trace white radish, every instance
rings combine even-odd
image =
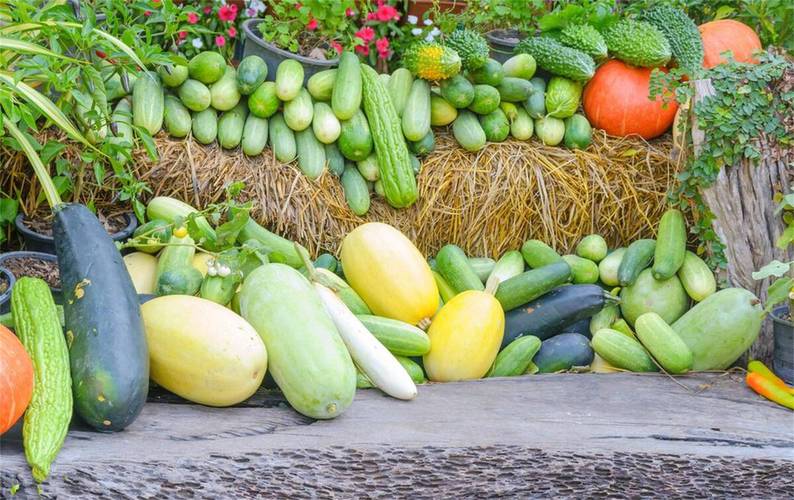
[[[376,339],[333,291],[318,283],[313,283],[326,311],[330,316],[356,365],[367,375],[374,385],[387,394],[398,399],[409,400],[414,398],[418,392],[416,386],[407,372],[392,354]]]

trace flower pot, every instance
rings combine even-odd
[[[406,14],[415,16],[421,20],[425,13],[433,7],[434,3],[438,3],[439,11],[458,14],[463,12],[467,6],[467,1],[451,0],[408,0]]]
[[[53,237],[49,235],[37,233],[29,228],[24,224],[24,214],[19,214],[15,220],[15,225],[16,229],[22,236],[24,240],[24,246],[26,250],[51,254],[55,255],[55,249]],[[111,238],[115,241],[123,241],[131,237],[138,225],[137,219],[133,213],[124,213],[126,224],[125,228],[111,235]]]
[[[794,384],[794,322],[783,318],[789,314],[788,306],[784,305],[776,308],[772,312],[771,316],[773,323],[774,345],[773,371],[780,377],[789,384]]]
[[[327,60],[313,59],[281,49],[263,39],[258,27],[263,20],[256,18],[247,20],[242,24],[244,44],[242,58],[252,55],[256,55],[260,57],[266,62],[268,70],[268,80],[274,80],[278,64],[287,59],[295,59],[304,66],[304,85],[310,77],[317,72],[337,67],[339,61],[338,58]]]
[[[490,57],[502,63],[514,55],[514,50],[517,44],[527,36],[526,33],[512,29],[497,29],[486,32],[485,37],[488,42],[491,49],[490,53]]]
[[[11,260],[22,258],[27,258],[54,263],[56,269],[58,265],[57,257],[53,254],[29,251],[14,251],[0,254],[0,268],[8,272],[12,275],[14,283],[25,274],[18,273],[14,273],[9,269]],[[63,304],[61,287],[56,287],[50,286],[53,297],[56,304]],[[4,305],[0,303],[0,314],[8,312],[10,304],[10,301]],[[13,287],[10,287],[8,293],[10,294]]]
[[[4,268],[0,267],[0,314],[6,314],[10,309],[11,291],[15,282],[15,277],[11,272]]]

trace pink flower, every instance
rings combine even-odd
[[[345,12],[345,16],[347,17],[351,17],[355,15],[355,11],[352,8],[348,7]]]
[[[306,26],[307,29],[311,31],[316,30],[318,27],[318,22],[316,19],[312,18],[308,23]]]
[[[204,14],[208,15],[209,14],[212,12],[212,6],[208,5],[209,6],[205,6],[203,10]]]
[[[366,43],[368,43],[374,39],[375,33],[374,29],[370,27],[364,27],[354,34],[359,38]]]
[[[246,10],[246,15],[249,17],[254,17],[257,13],[256,9],[250,8]]]
[[[149,10],[145,10],[143,14],[146,18],[147,17],[151,16],[152,12]]]
[[[356,53],[365,56],[369,55],[369,46],[365,45],[357,45],[355,48]]]
[[[178,34],[178,36],[180,40],[184,40],[187,36],[188,35],[187,31],[179,31]]]
[[[301,9],[302,5],[300,2],[297,2],[295,5],[295,9],[297,10]]]
[[[237,13],[237,9],[235,5],[225,5],[220,7],[218,11],[218,18],[222,21],[231,22],[235,20]]]
[[[224,36],[223,35],[219,35],[215,37],[215,44],[219,47],[221,47],[225,45],[226,44],[226,40]]]
[[[343,51],[343,47],[342,46],[339,42],[335,41],[331,41],[330,44],[330,45],[337,53],[341,53]]]
[[[377,9],[376,16],[379,21],[386,22],[392,20],[399,20],[400,16],[399,12],[393,6],[389,5],[382,5]]]
[[[196,24],[199,20],[199,15],[194,12],[188,12],[187,15],[187,20],[188,24]]]
[[[153,2],[153,3],[157,4],[160,3],[161,0],[152,0]]]
[[[371,12],[367,14],[366,19],[369,21],[377,19],[376,18],[376,14],[373,12]]]
[[[388,51],[389,47],[390,46],[389,41],[386,37],[382,37],[375,41],[375,45],[377,49],[379,52]]]
[[[233,26],[229,28],[228,33],[229,37],[232,38],[233,38],[237,35],[237,31],[235,27]]]

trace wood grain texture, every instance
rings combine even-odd
[[[618,494],[622,476],[630,493],[653,484],[679,484],[691,493],[715,487],[718,475],[723,488],[763,484],[767,489],[782,486],[775,471],[794,470],[794,413],[761,399],[744,386],[739,375],[678,377],[683,386],[662,375],[612,374],[573,374],[532,376],[421,386],[418,398],[410,403],[393,400],[374,390],[359,391],[355,403],[343,416],[331,421],[313,421],[294,412],[273,393],[263,389],[242,407],[220,409],[188,404],[148,403],[137,421],[121,434],[98,434],[75,424],[43,491],[68,497],[81,489],[99,496],[179,496],[188,491],[199,491],[204,498],[226,491],[245,496],[244,489],[270,491],[273,495],[320,496],[382,491],[384,496],[404,495],[411,490],[426,498],[439,487],[450,496],[485,494],[491,484],[517,496],[542,484],[546,494],[596,491],[599,484]],[[15,482],[32,492],[18,431],[4,436],[0,451],[2,494]],[[654,479],[642,484],[642,470]],[[446,467],[450,474],[440,474],[438,467]]]

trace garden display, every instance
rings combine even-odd
[[[423,384],[561,373],[657,373],[672,378],[698,372],[746,370],[745,385],[783,408],[794,409],[794,390],[784,371],[747,358],[775,305],[789,299],[789,312],[774,313],[777,320],[790,322],[794,293],[789,252],[794,233],[790,171],[776,187],[774,216],[782,215],[770,263],[753,274],[763,289],[738,284],[726,267],[726,253],[701,194],[719,174],[719,167],[692,172],[686,135],[705,102],[694,89],[721,71],[759,71],[745,81],[777,81],[794,74],[790,59],[764,50],[752,27],[727,18],[698,24],[683,10],[666,4],[583,15],[561,7],[546,12],[535,30],[531,15],[509,17],[524,33],[511,55],[497,60],[482,29],[474,22],[445,23],[444,11],[406,20],[390,2],[341,2],[337,13],[289,1],[269,12],[261,2],[225,3],[218,9],[156,0],[141,25],[166,26],[155,38],[144,28],[121,29],[121,9],[111,2],[103,25],[88,4],[86,19],[50,6],[23,23],[0,9],[0,103],[2,150],[10,153],[0,176],[0,243],[19,250],[9,222],[47,202],[61,288],[53,289],[42,278],[4,272],[0,294],[11,310],[0,319],[0,434],[22,421],[24,453],[36,483],[46,482],[75,417],[97,432],[118,433],[134,423],[154,390],[171,393],[191,403],[220,409],[243,404],[263,388],[279,391],[290,407],[309,421],[336,419],[351,408],[358,390],[377,390],[398,401],[421,399]],[[315,72],[289,56],[274,67],[257,55],[233,58],[238,4],[249,18],[267,12],[258,29],[267,42],[297,54],[307,43],[338,66]],[[790,81],[766,95],[777,106],[762,141],[745,129],[735,134],[738,144],[759,144],[791,123],[784,110],[792,105]],[[111,236],[98,218],[97,209],[128,204],[137,219],[127,238]],[[278,19],[303,22],[299,41],[273,29]],[[762,154],[737,148],[709,154],[728,165],[740,155]],[[76,35],[84,37],[65,53],[51,41]],[[476,1],[470,19],[489,19]],[[151,35],[134,47],[135,29]]]

